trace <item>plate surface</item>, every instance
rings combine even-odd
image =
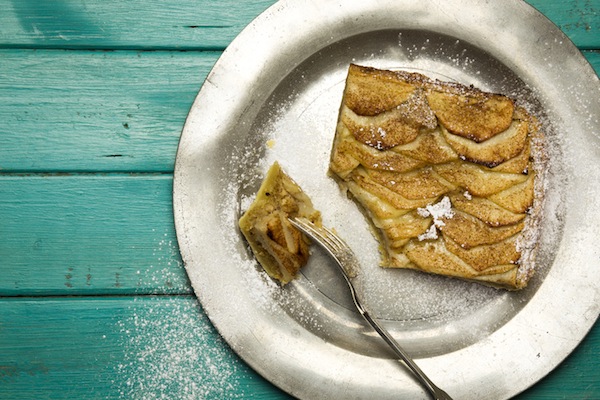
[[[599,248],[600,204],[600,86],[597,76],[574,45],[550,21],[521,1],[398,1],[328,2],[280,1],[251,23],[229,46],[210,73],[190,111],[179,145],[174,178],[174,213],[180,249],[191,283],[209,318],[232,348],[259,373],[292,395],[304,399],[427,398],[426,394],[354,310],[345,287],[330,260],[316,248],[301,277],[282,289],[271,281],[255,262],[237,228],[237,219],[253,198],[268,167],[276,160],[303,188],[323,215],[324,224],[335,228],[359,254],[363,269],[359,287],[369,309],[409,351],[432,380],[457,399],[509,398],[535,383],[563,360],[583,338],[600,313],[600,252]],[[377,246],[361,213],[326,174],[347,67],[350,62],[382,68],[410,70],[512,96],[539,118],[547,137],[549,164],[537,274],[525,290],[513,293],[412,271],[380,269]]]

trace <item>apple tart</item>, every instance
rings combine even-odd
[[[541,151],[540,134],[537,121],[513,100],[503,95],[490,93],[455,83],[433,80],[421,74],[401,71],[389,71],[351,65],[347,77],[330,160],[330,171],[340,185],[361,207],[372,223],[381,245],[383,267],[416,269],[431,273],[462,278],[513,290],[525,287],[533,272],[537,214],[541,195],[538,186],[540,172],[535,161],[537,152]]]
[[[310,199],[302,190],[281,168],[276,161],[270,168],[260,187],[255,199],[248,209],[239,220],[239,227],[250,246],[256,258],[270,277],[285,285],[296,276],[301,267],[307,263],[309,256],[309,239],[289,222],[288,218],[303,217],[318,225],[322,225],[320,211],[315,210]]]

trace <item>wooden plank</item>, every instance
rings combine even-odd
[[[231,351],[219,336],[192,297],[159,297],[72,298],[0,300],[0,399],[161,399],[244,399],[249,397],[264,399],[287,399],[285,395],[255,373]]]
[[[28,299],[0,299],[0,333],[0,399],[75,399],[118,398],[155,399],[159,398],[236,399],[248,398],[268,400],[291,398],[255,373],[233,353],[217,334],[192,297],[145,296],[141,297]],[[600,397],[600,361],[595,350],[600,346],[600,324],[597,324],[571,356],[545,379],[516,398],[521,400],[576,399],[595,399]]]
[[[71,171],[142,171],[171,172],[181,130],[190,107],[207,74],[220,54],[216,52],[152,52],[118,51],[114,52],[45,50],[32,51],[0,50],[0,135],[2,142],[0,149],[0,171]],[[600,72],[600,53],[588,51],[584,53],[595,69]]]
[[[0,176],[0,261],[2,268],[0,283],[0,295],[7,296],[148,293],[192,293],[180,256],[175,235],[171,201],[172,175],[110,175]]]
[[[0,135],[2,142],[0,149],[0,170],[43,171],[86,171],[90,169],[108,171],[172,171],[178,140],[189,109],[201,85],[220,53],[211,52],[64,51],[0,50]]]
[[[259,14],[275,2],[274,0],[216,0],[107,0],[103,1],[87,0],[70,0],[55,2],[42,2],[34,0],[0,0],[0,48],[69,48],[118,49],[170,49],[223,50],[239,32]]]
[[[219,1],[203,0],[109,0],[105,1],[77,0],[54,2],[42,2],[34,0],[0,0],[0,47],[23,48],[76,48],[179,49],[224,49],[239,32],[255,17],[275,2],[274,0],[223,0]],[[527,1],[550,18],[556,24],[581,48],[600,48],[600,38],[597,33],[600,29],[600,22],[597,17],[600,7],[597,0],[575,0],[560,2],[548,2],[544,0]]]

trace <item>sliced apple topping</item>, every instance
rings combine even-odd
[[[413,141],[405,145],[398,146],[392,149],[393,151],[418,160],[432,164],[440,164],[456,160],[459,158],[457,153],[452,148],[445,140],[439,128],[435,130],[423,132]]]
[[[470,214],[461,211],[455,210],[452,218],[443,218],[444,225],[440,227],[445,236],[451,239],[463,248],[468,249],[476,246],[496,243],[516,234],[522,231],[524,224],[523,220],[511,224],[495,227]]]
[[[441,123],[448,131],[476,142],[482,142],[506,130],[513,121],[514,104],[512,100],[504,96],[485,93],[473,90],[458,94],[454,91],[447,91],[430,90],[427,97],[429,104]]]
[[[330,170],[339,183],[363,209],[371,221],[382,246],[383,267],[416,269],[427,272],[458,277],[508,289],[519,289],[525,286],[531,275],[532,265],[525,265],[517,243],[524,238],[536,194],[537,166],[532,160],[533,150],[539,151],[542,147],[532,145],[532,138],[540,138],[539,126],[530,115],[510,98],[454,83],[435,81],[422,75],[399,71],[384,71],[352,65],[349,70],[331,155]],[[432,212],[442,206],[443,212]]]
[[[346,82],[346,86],[344,98],[344,103],[355,113],[359,115],[370,116],[374,116],[386,111],[393,109],[403,102],[407,101],[416,89],[416,86],[406,80],[398,79],[395,73],[388,71],[383,71],[355,65],[351,65]]]
[[[519,184],[527,180],[527,176],[520,174],[511,174],[499,172],[495,172],[483,167],[470,163],[457,161],[439,165],[434,167],[435,171],[447,180],[457,185],[466,189],[471,193],[477,196],[485,197],[499,192],[517,184]]]
[[[489,197],[489,199],[504,208],[515,213],[526,213],[533,204],[535,192],[534,194],[535,172],[528,175],[528,179],[522,183],[515,185]]]
[[[449,194],[453,207],[477,218],[489,225],[494,227],[505,226],[515,224],[521,221],[526,217],[526,213],[515,213],[504,208],[489,199],[480,197],[473,196],[469,199],[460,194],[454,193]]]
[[[527,141],[528,125],[526,121],[513,121],[513,123],[503,132],[485,141],[478,143],[472,140],[450,133],[446,128],[442,126],[442,131],[447,142],[459,155],[462,158],[472,162],[490,167],[494,167],[516,156],[522,152],[526,145]]]

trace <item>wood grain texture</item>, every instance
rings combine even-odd
[[[172,172],[177,145],[186,116],[201,85],[220,53],[206,52],[70,51],[58,50],[0,50],[0,135],[2,142],[0,149],[0,171],[149,171]]]
[[[80,298],[33,298],[0,300],[0,399],[87,399],[110,398],[137,399],[257,399],[270,400],[291,398],[256,374],[230,350],[203,314],[195,299],[190,296],[146,296],[142,297]],[[524,400],[572,399],[596,399],[600,389],[600,362],[594,349],[600,345],[600,326],[596,326],[590,334],[567,360],[537,385],[516,398]]]
[[[192,293],[183,267],[176,241],[171,203],[172,175],[96,175],[0,176],[0,257],[2,268],[0,283],[0,296],[107,294],[179,293]]]
[[[224,49],[239,32],[258,15],[275,2],[274,0],[225,0],[221,1],[201,0],[139,0],[117,1],[72,0],[56,2],[43,2],[31,0],[0,0],[0,48],[34,48],[155,49],[186,49],[205,50]],[[600,39],[597,34],[600,24],[597,17],[600,7],[597,0],[576,0],[561,2],[550,2],[543,0],[529,0],[528,2],[555,22],[580,48],[600,48]]]
[[[230,350],[201,311],[194,297],[189,296],[158,297],[67,298],[0,299],[0,398],[5,399],[206,399],[283,399],[288,397],[256,374]]]
[[[85,0],[74,0],[43,2],[32,0],[0,0],[0,48],[122,49],[166,49],[223,50],[239,32],[259,14],[273,4],[274,0],[225,0],[221,1],[205,0],[109,0],[105,1]]]

